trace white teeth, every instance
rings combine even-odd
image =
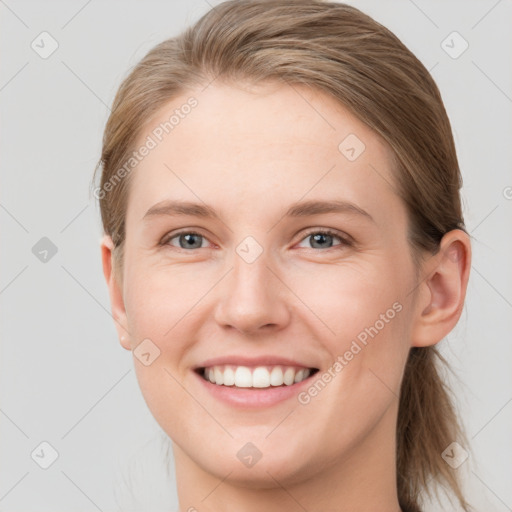
[[[236,368],[235,375],[235,387],[252,387],[252,377],[250,369],[246,367],[240,366]]]
[[[293,368],[287,368],[284,374],[283,381],[284,379],[284,384],[288,385],[292,385],[294,383],[295,371]]]
[[[281,368],[277,366],[273,368],[270,374],[270,385],[275,386],[279,386],[283,384],[283,372]]]
[[[223,378],[223,384],[227,386],[231,386],[235,384],[235,375],[234,371],[231,367],[227,367],[224,369]]]
[[[223,372],[219,369],[221,368],[216,367],[215,369],[214,367],[214,373],[215,383],[219,384],[223,384]]]
[[[252,387],[265,388],[270,387],[270,374],[267,369],[262,367],[259,367],[253,370],[252,377]]]
[[[223,365],[206,368],[204,372],[205,378],[214,384],[244,388],[268,388],[272,386],[289,386],[295,383],[299,383],[309,377],[311,370],[302,368],[277,366],[261,366],[253,368],[242,366]]]

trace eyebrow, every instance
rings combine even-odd
[[[292,204],[283,216],[296,218],[329,213],[340,213],[357,214],[370,220],[375,222],[372,216],[366,211],[351,202],[338,200],[321,201],[315,200],[310,200]],[[177,216],[181,215],[188,216],[193,216],[205,218],[220,219],[214,208],[205,204],[186,201],[170,200],[165,200],[156,204],[149,209],[144,216],[143,220],[156,216],[164,215]]]

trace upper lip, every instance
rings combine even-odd
[[[306,369],[315,367],[298,361],[273,355],[264,355],[257,357],[250,357],[239,355],[227,355],[206,360],[196,366],[195,369],[224,365],[245,366],[249,367],[262,366],[273,366],[278,365],[285,366],[300,367]]]

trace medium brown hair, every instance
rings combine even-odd
[[[438,88],[427,70],[393,33],[367,15],[349,5],[318,0],[231,0],[218,5],[178,36],[158,44],[134,68],[120,86],[104,134],[101,158],[98,164],[102,169],[99,199],[104,232],[111,236],[114,244],[115,271],[121,276],[126,211],[131,173],[104,194],[105,187],[129,158],[137,139],[152,116],[171,99],[197,86],[204,86],[218,78],[226,81],[275,82],[305,85],[335,98],[378,135],[390,147],[397,190],[407,207],[409,224],[408,236],[417,264],[422,253],[437,253],[443,235],[453,229],[465,230],[459,193],[462,183],[450,123]],[[440,456],[454,440],[467,445],[464,431],[458,422],[450,392],[439,370],[446,363],[435,347],[412,347],[406,364],[401,387],[396,437],[397,445],[397,487],[400,506],[411,511],[419,510],[425,491],[430,497],[437,484],[453,492],[464,510],[471,510],[463,496],[457,473]]]

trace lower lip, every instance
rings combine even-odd
[[[248,408],[269,407],[289,399],[297,396],[301,389],[310,385],[311,379],[316,373],[301,382],[286,386],[280,386],[265,388],[239,388],[213,384],[194,371],[195,376],[199,379],[203,386],[217,399],[232,406],[242,408]]]

